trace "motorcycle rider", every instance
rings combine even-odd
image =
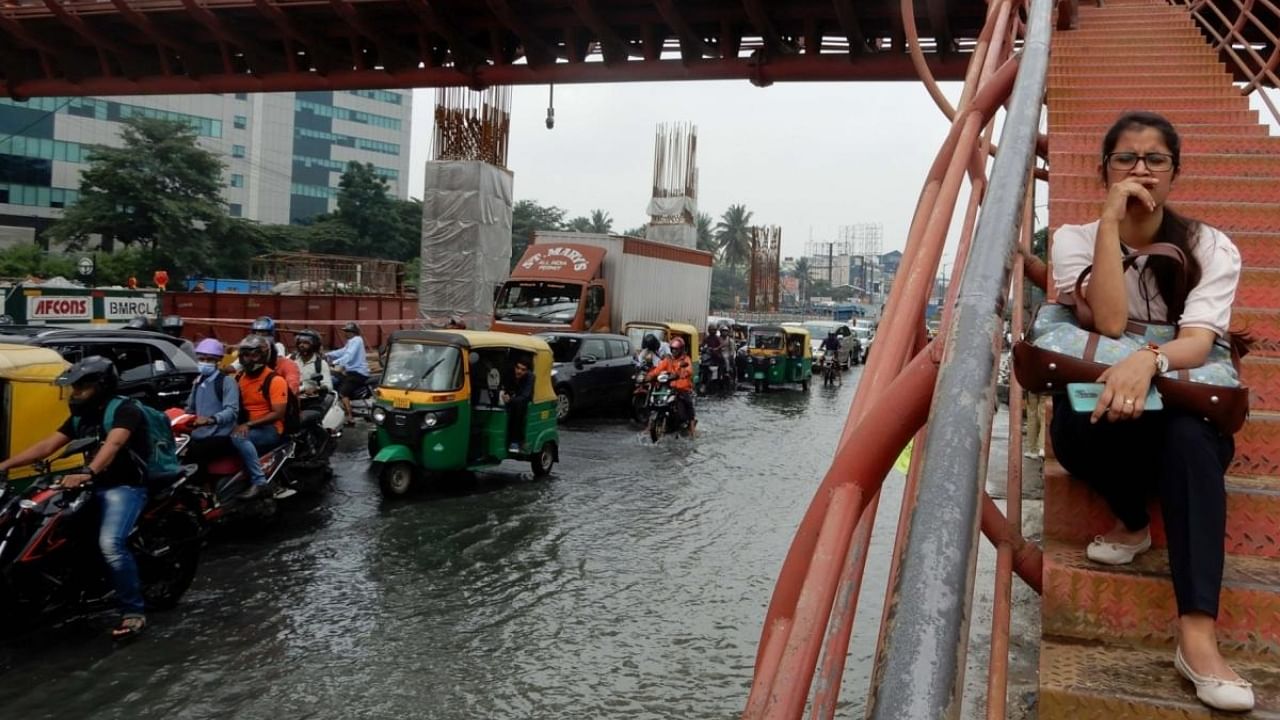
[[[253,500],[265,491],[267,480],[260,461],[261,453],[281,444],[289,390],[287,382],[278,374],[271,378],[264,394],[263,390],[264,378],[269,372],[270,343],[261,335],[248,335],[238,346],[239,362],[243,369],[237,376],[240,399],[239,424],[232,431],[230,440],[240,454],[250,478],[251,487],[239,496],[243,500]]]
[[[56,431],[24,451],[0,463],[0,472],[47,458],[77,438],[97,438],[101,443],[83,472],[63,476],[59,482],[65,488],[75,488],[93,480],[93,495],[101,509],[98,539],[100,549],[109,569],[112,583],[122,614],[120,622],[112,631],[113,638],[122,639],[138,635],[146,626],[145,609],[137,563],[128,546],[128,538],[147,502],[147,459],[152,451],[144,415],[134,401],[122,402],[115,411],[110,427],[105,427],[107,403],[117,395],[119,377],[113,362],[100,356],[90,356],[71,366],[56,381],[56,385],[72,387],[69,402],[71,417]]]
[[[181,338],[184,327],[184,321],[182,317],[177,315],[169,315],[162,318],[160,328],[161,332],[175,338]]]
[[[222,343],[212,338],[207,338],[198,343],[195,350],[200,376],[191,393],[185,408],[186,412],[196,415],[186,455],[187,462],[203,465],[205,461],[231,451],[230,437],[239,415],[240,401],[239,387],[234,379],[220,372],[217,366],[226,353]]]
[[[671,355],[661,360],[648,374],[648,379],[652,381],[664,372],[671,376],[670,386],[676,393],[676,404],[679,417],[688,424],[690,434],[695,433],[697,424],[694,406],[693,391],[693,368],[691,359],[685,354],[685,344],[683,338],[677,337],[670,342]]]
[[[288,357],[284,344],[277,339],[275,321],[269,316],[263,316],[254,321],[251,327],[252,334],[260,336],[267,340],[271,352],[267,364],[270,369],[276,372],[285,379],[290,390],[296,395],[301,394],[301,372],[297,364]],[[234,366],[238,372],[243,369],[238,364]]]
[[[338,391],[343,403],[346,418],[345,425],[350,426],[354,425],[354,417],[351,405],[352,399],[367,382],[370,373],[366,350],[359,326],[354,322],[349,321],[341,328],[348,338],[343,348],[326,354],[327,358],[343,376]]]
[[[832,359],[835,364],[836,370],[840,371],[840,364],[841,342],[840,338],[836,331],[832,330],[828,334],[822,343],[821,348],[824,354],[824,361],[828,358]],[[843,377],[837,371],[837,377],[841,385]]]
[[[319,334],[315,330],[305,329],[298,332],[295,337],[295,352],[289,357],[305,375],[302,385],[304,396],[312,396],[334,389],[330,365],[320,351],[321,343]]]

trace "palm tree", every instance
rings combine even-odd
[[[696,218],[697,249],[711,252],[715,252],[717,248],[717,244],[714,235],[713,225],[714,219],[710,214],[699,212]]]
[[[750,260],[751,250],[751,223],[752,213],[746,210],[745,205],[731,205],[723,214],[721,220],[715,227],[715,237],[720,253],[722,261],[727,263],[734,272],[740,263]]]
[[[592,210],[590,218],[590,232],[604,234],[611,233],[613,220],[608,213],[600,209]]]
[[[792,277],[796,278],[798,282],[799,299],[802,305],[806,303],[811,279],[810,275],[811,269],[809,258],[805,257],[801,257],[795,263],[794,267],[791,272]]]
[[[570,220],[566,225],[566,229],[572,232],[577,232],[584,233],[593,232],[592,227],[591,220],[583,216],[579,216]]]

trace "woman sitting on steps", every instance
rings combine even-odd
[[[1178,214],[1164,204],[1180,171],[1180,139],[1172,124],[1158,114],[1139,112],[1121,116],[1104,137],[1099,173],[1108,193],[1099,220],[1085,225],[1063,225],[1055,234],[1052,249],[1053,280],[1063,304],[1072,304],[1075,281],[1088,265],[1094,266],[1082,291],[1093,310],[1096,331],[1115,338],[1123,333],[1129,319],[1177,324],[1176,339],[1159,347],[1145,347],[1108,369],[1097,381],[1106,385],[1093,414],[1076,413],[1066,401],[1055,402],[1050,433],[1054,450],[1064,468],[1098,492],[1118,519],[1114,527],[1087,547],[1091,561],[1112,565],[1126,564],[1151,547],[1147,497],[1157,487],[1168,538],[1168,552],[1179,617],[1175,666],[1193,684],[1202,703],[1221,710],[1248,711],[1255,704],[1251,686],[1231,669],[1219,652],[1215,629],[1223,574],[1226,513],[1225,473],[1234,453],[1234,441],[1205,420],[1172,408],[1143,413],[1152,378],[1170,369],[1189,369],[1203,365],[1215,341],[1226,336],[1241,266],[1240,254],[1228,237],[1211,227]],[[1180,298],[1175,290],[1178,265],[1164,257],[1146,256],[1128,273],[1122,268],[1123,255],[1158,242],[1173,243],[1186,253],[1186,291]]]

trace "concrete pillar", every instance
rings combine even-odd
[[[452,313],[462,316],[469,329],[487,329],[491,321],[495,288],[506,279],[510,266],[513,199],[512,194],[513,174],[509,171],[481,161],[434,161],[426,163],[419,289],[419,314],[428,325],[443,325]]]

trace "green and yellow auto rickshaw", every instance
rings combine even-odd
[[[70,365],[55,350],[35,346],[0,343],[0,425],[0,441],[3,445],[3,457],[7,458],[29,447],[58,429],[68,417],[67,389],[54,385],[54,380]],[[79,457],[54,460],[49,467],[28,466],[13,469],[7,474],[11,491],[20,492],[35,477],[48,471],[70,468],[83,461]]]
[[[546,342],[536,337],[483,331],[396,331],[388,341],[383,372],[370,415],[376,427],[369,439],[370,457],[378,470],[381,490],[388,496],[405,495],[416,481],[435,474],[496,466],[506,460],[529,461],[535,476],[547,476],[558,459],[558,435],[556,423],[556,395],[551,383],[552,353]],[[519,362],[531,368],[532,396],[520,419],[520,404],[508,404],[508,393],[515,393],[515,365]],[[509,424],[520,426],[509,438]]]
[[[648,334],[654,334],[660,342],[669,342],[678,336],[684,340],[686,351],[693,364],[693,374],[695,378],[699,377],[701,356],[698,331],[693,325],[673,322],[631,322],[626,324],[625,333],[630,340],[633,350],[638,353],[641,348],[644,336]]]
[[[761,325],[752,328],[749,335],[748,353],[750,365],[749,377],[753,382],[757,392],[765,391],[771,386],[799,383],[804,391],[808,391],[812,372],[812,350],[808,331],[799,326],[771,326]]]

